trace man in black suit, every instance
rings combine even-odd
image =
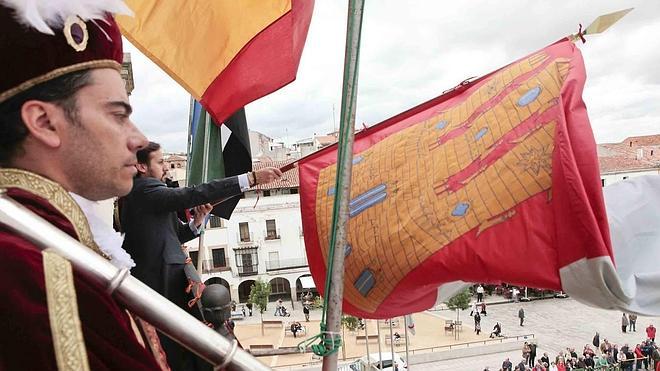
[[[148,146],[137,152],[137,174],[130,194],[123,199],[121,209],[121,227],[125,234],[123,247],[131,256],[137,265],[130,271],[134,276],[171,301],[186,310],[190,311],[187,303],[191,299],[185,291],[189,283],[184,268],[186,264],[187,256],[182,250],[182,244],[197,237],[200,227],[212,208],[211,204],[223,198],[237,195],[257,184],[264,184],[279,179],[282,174],[277,168],[267,168],[245,174],[212,181],[200,185],[183,188],[168,188],[163,181],[167,173],[159,143],[150,142]],[[195,369],[192,355],[166,336],[161,336],[161,342],[167,354],[168,361],[173,371]],[[186,210],[194,207],[195,217],[188,223],[182,223],[177,217],[177,211]]]

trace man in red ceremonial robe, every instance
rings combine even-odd
[[[91,228],[85,213],[85,204],[126,194],[130,191],[135,170],[135,153],[148,142],[129,119],[131,109],[120,71],[123,56],[119,31],[108,11],[122,10],[121,0],[90,5],[96,9],[83,9],[76,1],[62,2],[56,15],[46,2],[29,4],[37,9],[15,9],[12,2],[0,0],[0,54],[4,56],[0,62],[3,76],[0,82],[0,190],[93,250],[119,264],[130,264],[130,257],[116,247],[96,244],[97,231]],[[0,224],[0,260],[3,265],[0,276],[0,370],[158,370],[167,367],[163,357],[157,359],[145,346],[127,312],[106,291],[106,287],[83,276],[66,260],[51,251],[42,251],[27,239]]]

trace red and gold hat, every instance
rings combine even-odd
[[[113,13],[131,14],[122,0],[0,0],[0,54],[2,58],[0,65],[1,76],[0,81],[0,103],[36,85],[69,73],[91,68],[113,68],[120,70],[123,56],[121,34],[112,16]]]

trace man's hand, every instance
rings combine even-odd
[[[252,186],[259,184],[266,184],[278,180],[282,177],[282,172],[278,168],[270,167],[266,167],[268,168],[261,169],[254,172],[255,176],[255,184],[252,184]]]
[[[193,219],[194,221],[194,225],[198,228],[200,228],[206,217],[211,211],[214,207],[212,205],[207,203],[208,204],[203,204],[195,207],[193,208],[194,212],[194,216]]]

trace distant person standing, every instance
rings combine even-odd
[[[278,316],[279,315],[283,316],[282,312],[283,306],[283,302],[281,298],[279,298],[276,303],[276,309],[274,315],[274,316]]]
[[[512,371],[512,368],[513,366],[509,358],[506,358],[503,363],[502,366],[502,371]]]
[[[522,355],[525,361],[525,365],[529,364],[529,362],[531,350],[530,346],[528,342],[525,342],[522,349]]]
[[[627,328],[629,324],[629,321],[625,313],[622,313],[621,324],[621,328],[623,333],[625,333],[627,332]]]
[[[650,324],[646,329],[647,336],[650,340],[654,342],[655,341],[656,329],[653,324]]]
[[[486,306],[485,302],[482,302],[481,304],[481,308],[480,313],[482,316],[487,316]]]
[[[519,296],[520,291],[515,287],[513,287],[511,291],[512,298],[514,302],[518,302]]]
[[[537,353],[536,355],[537,349],[537,345],[534,343],[530,343],[529,346],[530,350],[529,357],[529,366],[532,367],[536,366],[535,361],[536,363],[536,359]]]
[[[632,332],[636,332],[636,325],[637,315],[635,314],[629,314],[628,319],[629,317],[629,331]]]
[[[520,321],[520,326],[523,326],[524,321],[525,317],[525,313],[523,308],[521,307],[518,312],[518,316]]]
[[[477,304],[476,302],[472,302],[471,305],[471,311],[470,316],[472,316],[476,313],[478,313]]]
[[[482,302],[483,302],[484,296],[484,289],[482,285],[480,284],[479,284],[476,290],[477,296],[477,303]]]
[[[550,364],[550,360],[548,354],[544,352],[542,357],[540,359],[541,363],[546,367],[548,367]]]
[[[303,305],[303,311],[305,318],[306,322],[309,322],[309,317],[310,313],[309,306],[307,305]]]

